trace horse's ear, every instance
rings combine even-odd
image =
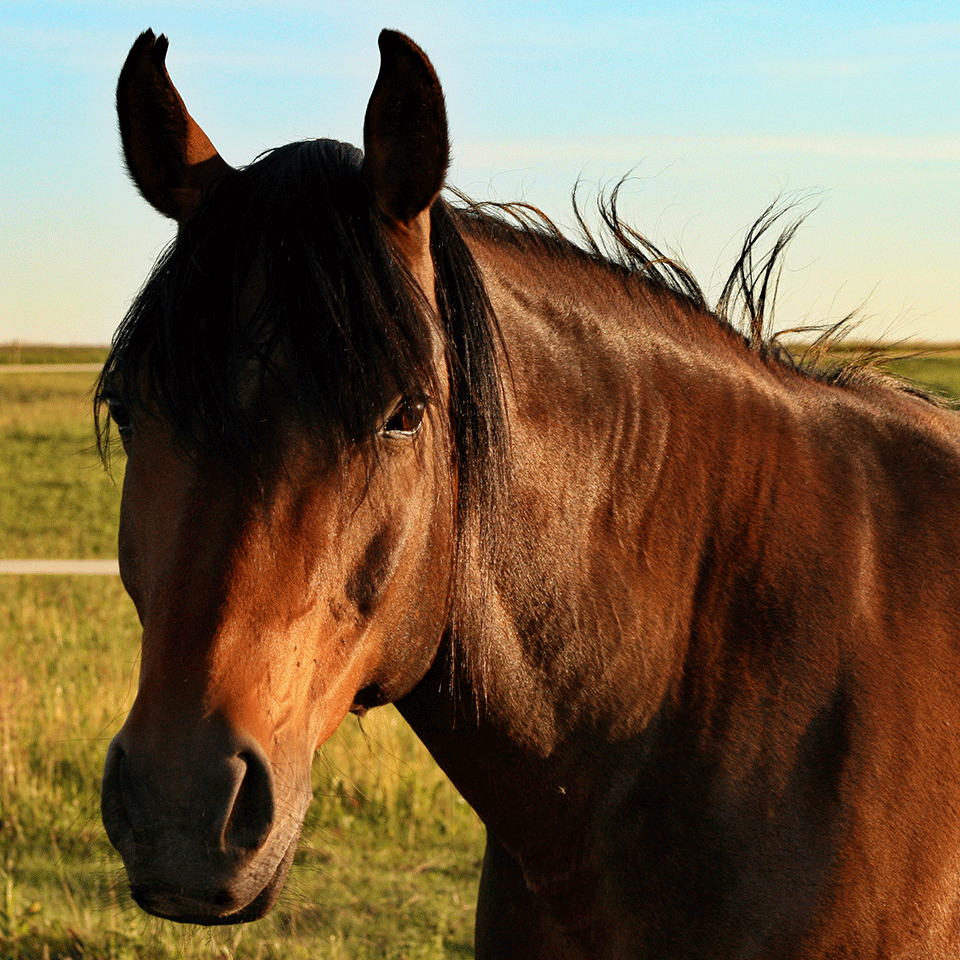
[[[158,38],[149,29],[139,37],[131,49],[120,75],[117,90],[117,107],[122,144],[128,171],[142,194],[158,211],[182,224],[194,213],[204,194],[231,169],[188,112],[165,67],[168,39],[162,35]]]
[[[416,44],[401,33],[385,30],[379,36],[381,59],[380,72],[367,108],[364,125],[364,169],[367,180],[384,215],[395,223],[409,225],[432,204],[442,188],[449,159],[449,148],[445,105],[440,83],[428,58]]]

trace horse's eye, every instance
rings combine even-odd
[[[418,433],[422,425],[425,412],[425,403],[421,400],[414,400],[404,399],[384,423],[382,429],[383,436],[394,438],[405,438],[414,436]]]
[[[133,434],[133,423],[126,409],[117,397],[112,396],[107,398],[107,404],[110,417],[115,424],[122,440],[126,441]]]

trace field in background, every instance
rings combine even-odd
[[[135,614],[116,577],[0,577],[0,960],[91,957],[118,960],[174,958],[285,958],[471,958],[472,923],[484,834],[478,822],[392,708],[375,712],[361,724],[351,717],[319,754],[314,769],[314,796],[293,874],[279,906],[264,922],[214,930],[188,928],[148,918],[130,902],[120,861],[106,841],[99,819],[99,780],[105,750],[132,701],[137,676],[138,630]],[[97,558],[114,556],[122,458],[115,461],[113,478],[105,474],[94,451],[89,396],[91,373],[6,373],[0,373],[0,496],[2,523],[0,558]],[[960,351],[896,364],[896,371],[960,399]],[[104,351],[0,347],[0,364],[98,361]]]
[[[51,364],[103,363],[108,353],[105,347],[80,345],[74,346],[60,346],[13,343],[0,343],[0,365]]]
[[[0,458],[0,500],[3,526],[0,553],[4,559],[77,558],[104,558],[116,556],[116,521],[122,472],[116,476],[116,482],[105,474],[96,455],[90,397],[94,376],[90,373],[20,373],[0,372],[0,433],[3,443],[3,454]],[[122,462],[118,461],[115,468],[122,471]]]
[[[845,364],[856,358],[881,358],[880,365],[881,369],[912,382],[950,401],[960,401],[960,344],[913,344],[907,343],[881,346],[853,341],[841,342],[830,349],[826,359],[826,364]],[[803,347],[794,344],[790,350],[797,356],[803,356]]]

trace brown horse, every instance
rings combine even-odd
[[[475,932],[478,958],[956,958],[960,953],[960,431],[956,415],[887,382],[807,373],[707,309],[695,282],[620,223],[612,200],[603,206],[615,254],[570,242],[529,209],[486,210],[441,199],[449,148],[441,88],[425,55],[402,34],[383,33],[381,70],[366,113],[363,151],[327,140],[287,145],[238,170],[228,166],[187,112],[164,67],[167,42],[146,32],[134,45],[119,80],[118,103],[126,161],[139,190],[180,229],[120,328],[99,384],[97,408],[107,407],[127,455],[119,544],[122,577],[143,622],[141,677],[135,704],[108,753],[101,796],[107,834],[123,856],[136,902],[158,916],[206,924],[254,920],[271,909],[289,868],[310,794],[311,756],[347,714],[393,701],[489,829]],[[722,301],[756,311],[767,291],[771,265],[751,274],[751,243]]]

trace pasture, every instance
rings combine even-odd
[[[361,723],[351,717],[317,757],[313,770],[314,794],[294,870],[279,906],[265,919],[248,926],[204,929],[184,927],[147,917],[131,904],[120,859],[105,838],[99,815],[100,776],[106,747],[132,703],[137,678],[138,623],[117,577],[0,576],[0,958],[132,958],[431,958],[472,956],[473,913],[483,845],[483,828],[392,708],[375,711]],[[97,558],[114,556],[122,458],[114,459],[112,479],[103,472],[93,447],[89,393],[93,377],[88,373],[0,374],[2,558]],[[894,370],[955,398],[960,397],[960,359],[944,354],[892,364]],[[0,350],[0,363],[87,361],[99,355],[11,349]]]

